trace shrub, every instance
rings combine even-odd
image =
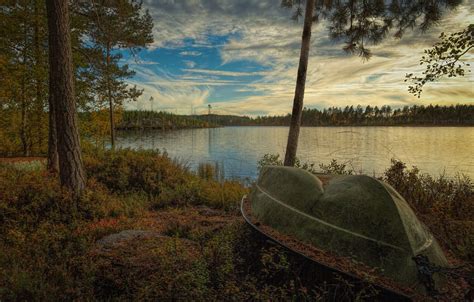
[[[351,168],[350,170],[345,163],[338,163],[337,160],[333,159],[330,163],[326,165],[321,163],[319,166],[321,170],[321,173],[326,174],[350,175],[354,174],[354,172]]]
[[[200,178],[208,180],[214,180],[217,178],[217,174],[215,166],[209,163],[200,163],[198,166],[197,174]]]
[[[235,208],[247,190],[238,181],[217,180],[222,173],[215,170],[214,166],[207,164],[200,165],[201,177],[191,172],[183,165],[178,165],[165,154],[161,154],[157,151],[134,151],[127,149],[122,149],[115,151],[102,151],[93,155],[89,154],[85,156],[85,165],[88,176],[112,191],[119,194],[141,194],[142,198],[147,198],[151,207],[157,209],[169,206],[206,205],[216,208],[230,209]]]
[[[242,184],[236,181],[227,181],[221,182],[211,181],[201,182],[201,188],[198,193],[199,202],[195,204],[204,204],[211,207],[223,209],[227,210],[237,208],[242,198],[248,191]]]
[[[161,154],[157,151],[133,151],[129,149],[122,149],[117,151],[105,151],[94,154],[86,154],[84,162],[88,176],[96,179],[112,191],[120,193],[133,192],[145,192],[151,195],[159,195],[164,184],[171,187],[180,185],[186,181],[186,172],[176,167],[170,158],[165,154]]]
[[[279,154],[264,154],[264,156],[257,163],[258,170],[261,170],[261,168],[267,165],[275,165],[279,166],[283,165],[283,159],[281,159]],[[293,165],[297,168],[300,168],[308,171],[312,173],[316,173],[318,172],[315,167],[314,163],[305,162],[301,162],[300,158],[296,158],[295,161],[295,165]]]
[[[95,297],[104,300],[131,300],[198,301],[206,300],[207,294],[208,272],[196,246],[193,242],[184,239],[165,237],[157,237],[148,239],[135,240],[116,246],[113,250],[93,252],[97,262],[98,269],[95,285]]]
[[[59,300],[81,299],[92,295],[95,270],[93,262],[86,254],[90,247],[98,236],[102,236],[105,232],[114,232],[121,227],[117,226],[108,229],[102,225],[98,228],[91,227],[119,208],[124,208],[124,202],[118,202],[118,198],[112,194],[102,185],[91,180],[88,183],[88,188],[80,200],[74,200],[70,193],[60,187],[57,178],[43,171],[25,171],[12,166],[0,168],[0,300],[49,300],[52,296]]]
[[[104,215],[101,206],[106,203],[110,203],[112,198],[107,194],[104,194],[99,187],[92,185],[93,191],[87,191],[79,202],[73,201],[71,194],[61,188],[56,178],[44,172],[37,172],[18,170],[14,168],[5,169],[0,169],[0,194],[1,198],[0,207],[2,210],[0,213],[0,228],[12,225],[26,229],[34,229],[43,222],[68,224],[73,223],[78,220],[90,219]]]
[[[470,261],[474,261],[474,198],[472,181],[468,177],[464,176],[458,175],[453,178],[447,178],[444,174],[436,178],[426,174],[421,174],[417,168],[408,169],[404,163],[396,160],[392,160],[392,165],[384,173],[383,180],[391,185],[403,196],[416,212],[418,216],[431,230],[442,245],[453,253],[459,258]]]
[[[7,300],[47,300],[53,297],[58,300],[78,299],[84,296],[89,296],[91,292],[94,273],[94,268],[92,260],[85,256],[92,239],[86,236],[74,236],[76,225],[43,222],[36,227],[34,231],[26,231],[11,228],[1,236],[0,249],[0,298]]]
[[[234,209],[247,189],[237,182],[202,178],[177,165],[164,154],[153,151],[118,150],[87,154],[85,158],[88,175],[88,185],[85,194],[78,202],[74,202],[69,193],[61,189],[56,178],[41,170],[25,171],[10,165],[0,167],[0,300],[48,300],[52,297],[58,300],[204,300],[221,301],[232,297],[236,300],[256,301],[281,300],[313,301],[371,299],[376,293],[369,287],[361,289],[342,278],[330,283],[315,281],[316,274],[307,268],[306,262],[256,235],[231,212],[220,211]],[[465,260],[472,260],[472,219],[473,215],[472,184],[469,179],[461,177],[451,179],[440,177],[436,179],[419,173],[417,169],[407,169],[403,163],[394,161],[383,178],[402,194],[437,237],[456,256]],[[160,223],[159,234],[168,236],[136,240],[107,251],[98,251],[95,241],[103,236],[132,228],[152,228],[155,232]],[[162,218],[176,212],[157,213],[149,210],[171,205],[182,206],[205,205],[221,210],[211,210],[200,207],[179,210],[180,215],[174,223]],[[327,167],[328,171],[346,173],[348,168],[333,161]],[[205,219],[195,219],[202,208],[206,209]],[[279,157],[268,157],[267,161],[279,162]]]

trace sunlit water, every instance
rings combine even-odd
[[[346,163],[350,168],[371,175],[381,175],[390,164],[390,159],[394,158],[403,161],[409,166],[417,166],[421,171],[434,175],[444,173],[448,176],[453,176],[460,172],[474,179],[474,128],[470,127],[325,127],[301,129],[297,156],[303,161],[328,164],[334,158],[340,163]],[[257,174],[257,162],[264,154],[268,153],[284,155],[288,131],[288,127],[227,127],[212,129],[194,129],[171,131],[119,132],[118,146],[123,147],[166,150],[171,157],[176,158],[194,168],[201,162],[217,163],[223,165],[226,178],[255,178]]]

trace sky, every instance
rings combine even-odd
[[[144,90],[143,94],[138,101],[125,104],[127,109],[160,110],[181,114],[206,114],[210,103],[213,113],[247,115],[279,115],[291,112],[301,43],[302,23],[291,20],[292,11],[281,7],[279,0],[144,0],[144,7],[148,9],[154,21],[154,43],[134,57],[124,53],[123,62],[137,73],[128,82]],[[426,85],[420,99],[408,93],[405,73],[420,72],[424,69],[418,64],[424,50],[436,43],[441,32],[458,32],[474,21],[474,4],[467,0],[454,11],[448,12],[437,26],[424,33],[418,31],[408,32],[400,39],[389,37],[381,44],[370,47],[373,57],[366,63],[356,56],[345,54],[342,42],[330,41],[327,32],[327,25],[323,22],[313,25],[310,54],[304,102],[306,108],[344,107],[348,105],[377,106],[389,105],[395,108],[415,104],[439,104],[474,103],[474,76],[472,72],[462,78],[446,79]],[[474,53],[466,55],[468,61],[474,61]]]

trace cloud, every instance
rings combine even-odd
[[[211,90],[205,87],[188,86],[170,87],[165,87],[157,85],[140,82],[136,82],[137,85],[145,89],[141,98],[136,102],[130,102],[126,104],[126,108],[134,110],[136,109],[145,110],[149,110],[152,108],[159,111],[165,111],[180,114],[190,114],[193,107],[194,108],[200,107],[204,108],[207,99]],[[153,105],[150,104],[150,97],[153,97]]]
[[[296,23],[290,19],[291,12],[280,7],[279,1],[267,0],[194,0],[184,1],[162,0],[149,0],[144,2],[155,21],[154,33],[155,41],[151,50],[158,48],[176,49],[180,56],[193,58],[183,58],[183,75],[172,74],[164,68],[147,69],[145,64],[138,64],[137,78],[133,82],[146,89],[145,101],[152,94],[159,104],[185,108],[208,102],[219,88],[234,87],[235,97],[216,102],[216,110],[229,113],[242,114],[260,112],[268,114],[285,114],[291,111],[297,71],[301,39],[302,22]],[[305,106],[316,107],[356,105],[386,105],[398,106],[413,104],[472,102],[474,98],[472,88],[473,74],[469,73],[465,78],[450,79],[428,84],[420,100],[408,93],[404,78],[406,73],[423,71],[418,63],[425,50],[436,42],[441,31],[455,32],[474,22],[473,3],[466,0],[459,8],[452,12],[447,13],[439,25],[424,33],[418,31],[407,32],[401,40],[389,37],[379,45],[371,47],[373,58],[364,64],[360,58],[344,54],[341,43],[330,41],[327,32],[327,26],[324,22],[314,25],[305,96]],[[196,59],[205,57],[206,48],[217,49],[221,64],[219,68],[196,68]],[[251,62],[259,67],[264,66],[266,71],[233,70],[242,62]],[[223,40],[212,40],[216,36],[228,37]],[[239,97],[239,93],[247,93],[247,97]]]
[[[180,52],[180,55],[185,56],[198,56],[202,55],[202,52],[196,51],[184,51]]]
[[[184,69],[183,71],[208,75],[213,75],[224,76],[233,77],[250,76],[263,75],[266,73],[262,71],[260,72],[250,72],[230,71],[217,70],[205,69]]]
[[[196,65],[197,64],[193,61],[189,60],[185,60],[183,61],[188,68],[194,68]]]

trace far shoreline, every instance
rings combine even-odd
[[[348,128],[354,127],[358,128],[375,127],[387,127],[426,128],[450,128],[448,127],[457,128],[465,128],[474,127],[474,123],[473,125],[429,125],[417,124],[415,125],[326,125],[310,126],[301,125],[301,128],[339,128],[343,127]],[[165,129],[157,127],[139,128],[116,128],[115,130],[120,132],[135,131],[152,131],[150,130],[167,131],[190,130],[205,129],[229,128],[236,127],[258,127],[265,128],[276,127],[289,128],[289,125],[222,125],[224,126],[206,127],[193,127],[185,128]]]

